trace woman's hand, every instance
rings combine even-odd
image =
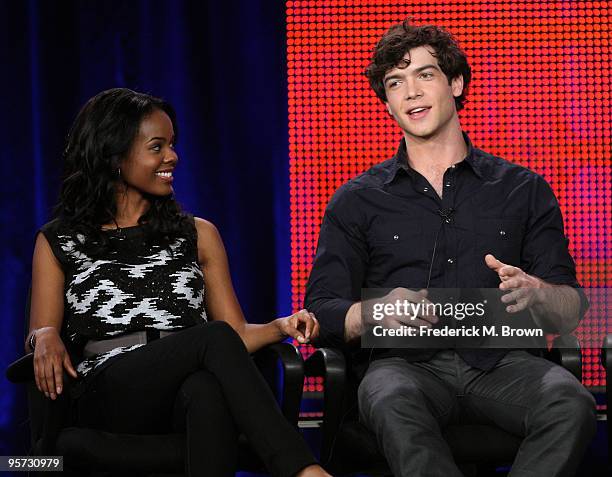
[[[289,336],[295,339],[302,344],[308,343],[311,339],[315,339],[319,333],[319,324],[313,313],[308,312],[308,311],[304,309],[290,316],[276,319],[275,323],[283,336]]]
[[[36,335],[36,345],[34,351],[34,372],[36,384],[39,390],[52,399],[56,399],[57,395],[61,394],[63,385],[63,371],[64,367],[72,377],[77,378],[77,374],[72,364],[68,353],[55,327],[44,327],[35,331]]]

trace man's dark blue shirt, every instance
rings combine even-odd
[[[497,273],[487,267],[483,258],[490,253],[502,262],[519,267],[527,273],[553,284],[564,284],[576,287],[575,265],[569,253],[558,202],[546,181],[534,172],[473,147],[468,137],[464,134],[468,149],[466,159],[447,169],[443,178],[442,199],[425,178],[408,165],[404,139],[394,157],[377,165],[340,187],[329,202],[322,222],[317,250],[306,292],[305,307],[316,315],[322,328],[316,346],[348,347],[344,341],[344,320],[349,307],[361,299],[361,288],[497,288],[500,282]],[[506,351],[492,350],[458,350],[468,364],[485,369],[491,368]],[[411,360],[426,360],[435,354],[436,350],[412,350],[381,351],[378,356],[399,355]],[[364,353],[355,353],[356,365],[364,364]]]

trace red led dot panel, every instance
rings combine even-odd
[[[470,60],[474,76],[465,110],[460,113],[462,124],[476,146],[528,167],[546,177],[561,203],[572,254],[576,261],[579,279],[585,287],[609,287],[612,274],[610,239],[611,219],[611,141],[609,37],[610,25],[609,2],[455,1],[296,0],[286,2],[287,26],[288,100],[290,154],[292,287],[294,310],[300,309],[316,245],[322,213],[331,195],[341,184],[394,153],[402,134],[371,90],[363,73],[377,39],[392,25],[411,15],[415,23],[442,25],[454,34]],[[605,332],[612,332],[591,313],[577,332],[584,350],[584,384],[597,387],[605,384],[604,372],[599,363],[599,347]],[[311,379],[305,390],[320,390],[320,383]],[[309,354],[312,350],[306,346],[302,352]]]

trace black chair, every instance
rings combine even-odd
[[[612,415],[612,340],[612,334],[608,334],[604,339],[601,351],[601,362],[606,372],[606,410],[607,428],[608,454],[609,463],[612,467],[612,425],[611,421]]]
[[[375,436],[358,421],[357,408],[357,383],[348,377],[345,356],[337,349],[322,348],[317,350],[305,361],[305,375],[323,377],[324,394],[323,399],[323,418],[321,432],[320,460],[327,470],[336,474],[346,474],[361,473],[372,475],[390,475],[391,473],[386,461],[378,446]],[[443,433],[458,465],[466,475],[488,475],[494,473],[496,467],[511,464],[521,443],[521,438],[496,427],[487,425],[451,425]],[[551,350],[538,352],[543,356],[565,367],[580,381],[582,376],[581,354],[578,340],[573,336],[561,336],[555,339]]]
[[[64,455],[64,475],[82,476],[87,475],[184,475],[184,435],[178,434],[156,435],[133,435],[109,433],[93,429],[74,427],[70,422],[68,414],[70,387],[74,380],[64,372],[64,393],[54,401],[46,398],[35,386],[33,372],[33,354],[29,353],[8,366],[6,376],[12,383],[27,383],[32,451],[32,455]],[[263,348],[253,355],[254,360],[276,395],[283,415],[296,426],[303,385],[303,361],[298,350],[290,343],[278,343]],[[255,472],[264,470],[263,464],[251,449],[245,437],[241,435],[238,459],[238,469]],[[278,362],[282,365],[282,377],[278,371]]]

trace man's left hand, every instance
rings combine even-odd
[[[506,307],[507,313],[515,313],[540,304],[542,300],[542,289],[552,287],[548,283],[538,278],[528,274],[518,267],[506,264],[497,259],[491,254],[485,255],[485,262],[488,267],[497,273],[501,281],[499,288],[502,290],[508,290],[509,292],[501,297],[502,303],[510,303],[514,301],[515,303]]]

